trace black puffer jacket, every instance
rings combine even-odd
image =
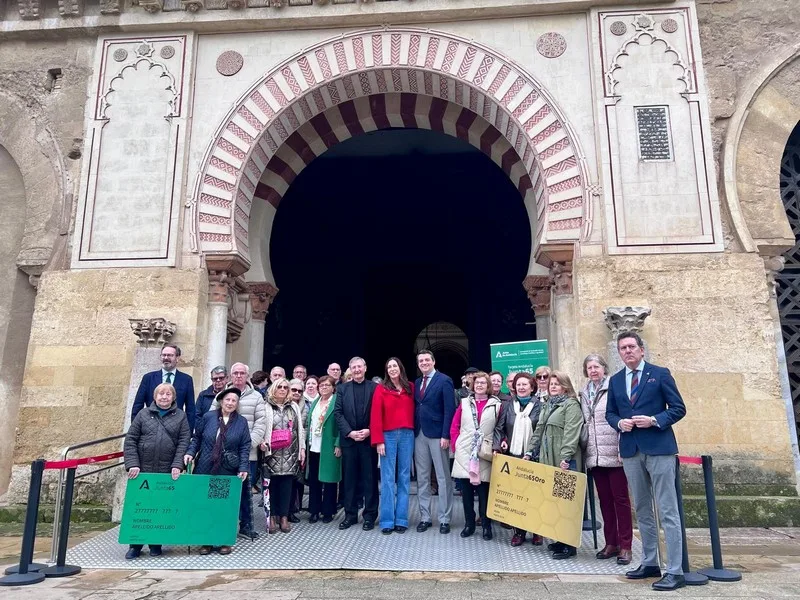
[[[185,413],[176,407],[175,401],[163,417],[159,415],[159,409],[154,401],[150,406],[138,413],[131,424],[124,442],[124,461],[126,471],[137,466],[144,473],[170,473],[172,468],[183,469],[183,457],[188,448],[191,436],[188,420]]]

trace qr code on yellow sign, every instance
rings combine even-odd
[[[554,473],[553,496],[562,499],[572,501],[575,497],[577,481],[577,476],[570,472],[560,471],[555,471]]]

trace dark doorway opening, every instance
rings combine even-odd
[[[369,376],[382,375],[386,358],[397,355],[404,362],[410,377],[416,372],[414,350],[418,335],[430,324],[442,321],[456,325],[469,339],[468,362],[476,367],[490,368],[489,343],[536,338],[530,303],[522,286],[530,258],[531,238],[528,214],[518,192],[501,169],[484,154],[467,143],[438,132],[415,129],[391,129],[368,133],[338,144],[305,168],[286,192],[274,219],[270,251],[271,263],[279,293],[271,307],[266,329],[264,368],[281,365],[289,371],[294,364],[305,363],[310,373],[322,374],[332,360],[345,365],[353,354],[366,358]],[[460,353],[444,349],[437,365],[457,382],[466,364]]]

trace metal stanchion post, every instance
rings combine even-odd
[[[56,564],[52,566],[39,570],[47,577],[60,577],[76,575],[81,572],[81,567],[73,565],[67,565],[65,564],[71,515],[72,501],[73,499],[76,468],[68,468],[63,501],[64,501],[63,512],[60,524],[60,532],[58,538],[58,548]]]
[[[709,529],[711,540],[713,563],[713,568],[697,570],[701,574],[707,576],[711,581],[730,582],[740,581],[742,577],[740,572],[724,568],[722,556],[721,546],[713,478],[712,457],[707,455],[702,455],[702,461],[709,525]]]
[[[597,532],[598,526],[596,512],[596,505],[594,491],[594,486],[593,477],[590,470],[587,470],[587,489],[589,502],[590,518],[591,519],[590,524],[593,537],[594,549],[597,550],[598,548]]]
[[[689,560],[686,535],[685,526],[685,516],[683,504],[682,487],[680,477],[680,458],[676,455],[676,467],[675,482],[682,536],[682,568],[686,584],[692,586],[706,585],[709,580],[707,576],[691,571]]]
[[[47,565],[32,563],[34,550],[41,487],[45,461],[40,458],[31,463],[31,475],[21,551],[19,565],[5,570],[7,576],[0,578],[0,586],[17,586],[34,584],[45,580],[45,575],[37,571]]]

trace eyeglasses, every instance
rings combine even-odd
[[[287,385],[279,385],[278,384],[277,389],[288,389],[289,386]]]
[[[321,389],[326,388],[332,388],[331,384],[325,383],[324,384],[320,384],[318,387]]]
[[[544,375],[539,375],[535,377],[539,380],[546,380],[551,376],[548,374],[542,374]]]
[[[302,393],[303,390],[299,389],[291,389],[290,391],[293,393]]]
[[[227,378],[224,376],[220,376],[218,377],[212,377],[211,380],[214,381],[223,381]]]

